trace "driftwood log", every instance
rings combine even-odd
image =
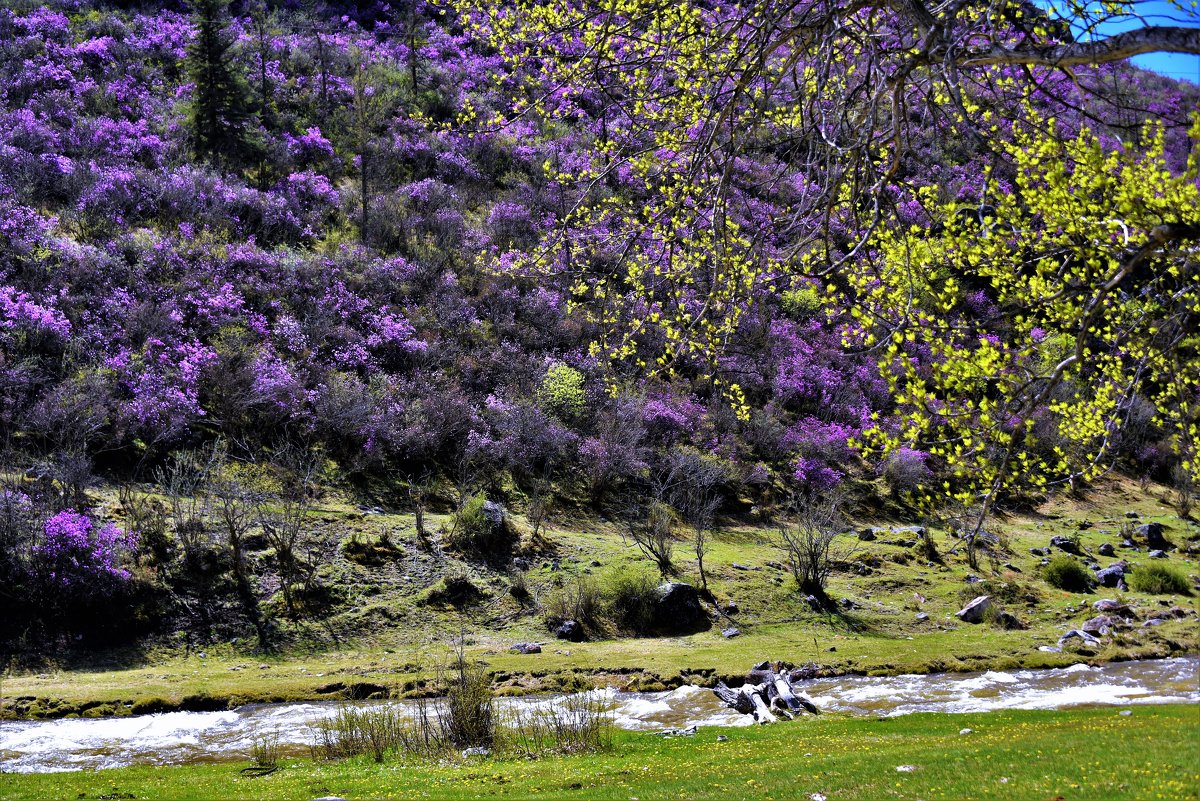
[[[745,683],[736,689],[720,681],[713,690],[714,694],[729,707],[743,714],[751,714],[758,723],[774,723],[781,718],[788,720],[805,713],[817,714],[818,710],[813,702],[795,690],[790,673],[779,670],[778,666],[761,663],[748,673]]]

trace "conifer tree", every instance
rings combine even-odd
[[[197,156],[222,165],[238,165],[249,155],[252,149],[247,130],[250,113],[249,85],[233,60],[231,49],[235,39],[229,31],[226,4],[221,0],[193,0],[193,11],[198,33],[188,49],[187,70],[194,87],[189,119],[192,147]]]

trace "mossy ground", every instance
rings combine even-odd
[[[796,590],[771,531],[747,526],[724,526],[714,536],[706,560],[709,586],[719,603],[735,601],[740,611],[706,631],[682,637],[601,639],[577,644],[555,641],[535,603],[575,576],[636,567],[646,562],[615,525],[598,519],[556,523],[537,547],[524,546],[532,565],[524,577],[532,599],[519,600],[510,593],[513,572],[418,549],[407,514],[366,514],[347,502],[327,500],[313,518],[326,543],[320,576],[341,602],[324,618],[285,624],[286,644],[270,655],[254,651],[249,641],[193,643],[164,638],[135,649],[78,657],[9,672],[2,684],[5,716],[105,715],[175,707],[196,708],[261,701],[332,698],[354,693],[417,694],[461,639],[469,657],[486,663],[503,693],[550,691],[596,683],[647,690],[739,674],[761,658],[818,663],[824,672],[898,673],[1065,665],[1075,662],[1171,655],[1200,649],[1196,594],[1165,596],[1125,593],[1124,599],[1146,613],[1176,604],[1190,611],[1186,619],[1109,636],[1097,651],[1041,652],[1066,630],[1095,615],[1091,603],[1116,591],[1076,594],[1051,588],[1039,575],[1039,560],[1028,549],[1047,546],[1052,535],[1071,534],[1093,555],[1104,541],[1119,546],[1127,512],[1165,524],[1167,537],[1180,547],[1168,559],[1193,577],[1199,572],[1195,556],[1182,552],[1200,536],[1196,523],[1180,520],[1160,498],[1161,489],[1116,481],[1086,498],[1051,501],[1032,514],[997,519],[991,529],[1005,544],[1005,553],[972,571],[958,541],[935,527],[931,533],[942,561],[928,561],[915,547],[886,543],[912,537],[901,533],[857,544],[853,560],[875,565],[867,576],[848,570],[833,573],[830,597],[852,603],[835,611],[815,611]],[[1029,628],[1017,631],[962,623],[952,616],[967,596],[990,589],[1009,599],[1003,604]],[[448,572],[467,575],[482,592],[480,600],[461,607],[429,602],[431,588]],[[695,564],[685,541],[677,549],[682,580],[695,580]],[[513,642],[542,641],[543,654],[521,655],[508,651]],[[1145,562],[1148,554],[1118,548],[1114,558],[1094,556],[1104,566],[1119,558]],[[912,520],[860,521],[855,526],[904,524]],[[731,624],[743,635],[725,640],[720,630]],[[370,546],[386,531],[386,546]],[[970,573],[985,583],[968,584]],[[433,515],[432,527],[446,520]]]
[[[821,717],[753,729],[702,729],[695,737],[664,738],[653,735],[618,734],[611,752],[539,759],[458,759],[441,763],[388,761],[378,765],[365,757],[331,763],[285,759],[277,772],[258,779],[239,774],[244,762],[175,767],[142,767],[95,772],[5,776],[0,779],[0,796],[9,801],[56,798],[165,800],[302,799],[333,795],[350,799],[477,798],[628,799],[828,799],[832,801],[1038,799],[1097,799],[1200,799],[1200,720],[1193,706],[1135,707],[1128,716],[1113,708],[950,715],[921,714],[889,719]]]

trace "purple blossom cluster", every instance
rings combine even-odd
[[[34,553],[50,581],[64,588],[83,586],[91,588],[103,586],[105,579],[123,581],[130,579],[130,572],[119,564],[123,554],[136,547],[136,537],[125,533],[111,522],[98,527],[89,516],[67,509],[44,521],[44,540],[34,547]]]

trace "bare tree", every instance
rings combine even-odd
[[[693,551],[697,561],[697,568],[702,591],[708,593],[707,578],[704,562],[715,512],[721,501],[719,490],[726,477],[724,466],[713,457],[704,454],[694,448],[678,448],[672,452],[669,458],[673,480],[670,493],[683,520],[691,530]]]
[[[427,468],[418,475],[411,476],[404,481],[404,487],[413,510],[414,520],[414,525],[419,547],[426,552],[434,551],[433,543],[427,530],[425,517],[432,480],[432,474]]]
[[[828,578],[836,563],[850,559],[856,548],[856,543],[847,544],[837,538],[845,528],[840,509],[843,501],[841,494],[831,491],[823,493],[811,492],[796,495],[792,500],[786,515],[779,524],[779,545],[784,550],[789,567],[801,591],[823,601],[827,599],[826,587]]]
[[[307,538],[320,458],[320,453],[289,446],[276,456],[288,475],[278,495],[257,504],[257,520],[273,552],[280,579],[280,588],[288,614],[295,615],[301,611],[296,594],[297,587],[308,590],[315,568],[308,557]]]
[[[246,559],[245,538],[257,523],[265,494],[256,489],[225,462],[207,487],[212,499],[212,512],[217,524],[223,532],[232,558],[232,569],[239,602],[244,613],[254,627],[260,648],[270,650],[269,630],[261,611],[252,573]]]
[[[677,512],[662,500],[653,499],[644,504],[635,505],[625,513],[626,529],[630,537],[642,552],[654,562],[663,578],[667,578],[675,575],[674,548],[676,541],[675,529],[678,523]]]

